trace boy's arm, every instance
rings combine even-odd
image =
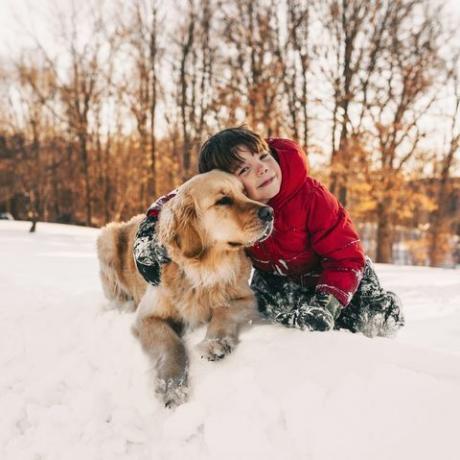
[[[167,195],[163,196],[153,203],[147,211],[146,216],[139,226],[133,245],[133,253],[137,268],[140,273],[148,283],[157,286],[160,282],[161,265],[169,262],[170,260],[164,247],[157,241],[156,227],[161,209],[164,204],[176,194],[176,190]]]
[[[308,203],[309,211],[307,222],[307,228],[310,233],[312,247],[321,258],[323,270],[316,288],[317,292],[331,294],[344,306],[349,303],[357,289],[362,278],[365,262],[365,255],[358,235],[347,213],[334,196],[323,186],[315,181]]]

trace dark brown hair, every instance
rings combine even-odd
[[[219,169],[232,173],[243,161],[238,154],[239,147],[244,146],[253,153],[270,152],[268,145],[262,137],[243,126],[225,129],[212,136],[202,145],[199,155],[198,167],[200,173],[208,172],[213,169]]]

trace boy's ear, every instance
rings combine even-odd
[[[192,197],[179,194],[166,203],[160,214],[160,222],[158,234],[158,239],[161,244],[173,246],[181,252],[184,257],[191,258],[198,258],[204,254],[205,246],[202,237],[203,232],[199,232],[196,209]]]

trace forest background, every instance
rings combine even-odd
[[[8,34],[0,55],[0,213],[35,222],[42,221],[97,226],[144,212],[151,202],[195,174],[198,150],[207,137],[220,129],[244,124],[267,137],[288,137],[297,141],[307,153],[312,175],[325,183],[346,207],[360,231],[368,252],[376,261],[454,267],[460,263],[460,112],[459,17],[445,3],[422,0],[376,1],[296,0],[185,0],[169,2],[143,0],[42,3],[40,8],[24,2],[26,13],[18,14],[2,5],[0,15]]]

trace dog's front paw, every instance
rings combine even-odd
[[[223,358],[228,354],[230,354],[235,347],[237,342],[234,338],[230,337],[221,337],[223,338],[207,339],[203,340],[198,346],[200,353],[202,358],[206,358],[210,361],[214,361],[219,360]]]
[[[162,379],[157,379],[156,384],[155,391],[158,396],[163,402],[166,408],[173,408],[178,406],[182,404],[187,401],[189,393],[189,388],[186,382],[183,381],[183,379],[170,379],[166,380]]]

